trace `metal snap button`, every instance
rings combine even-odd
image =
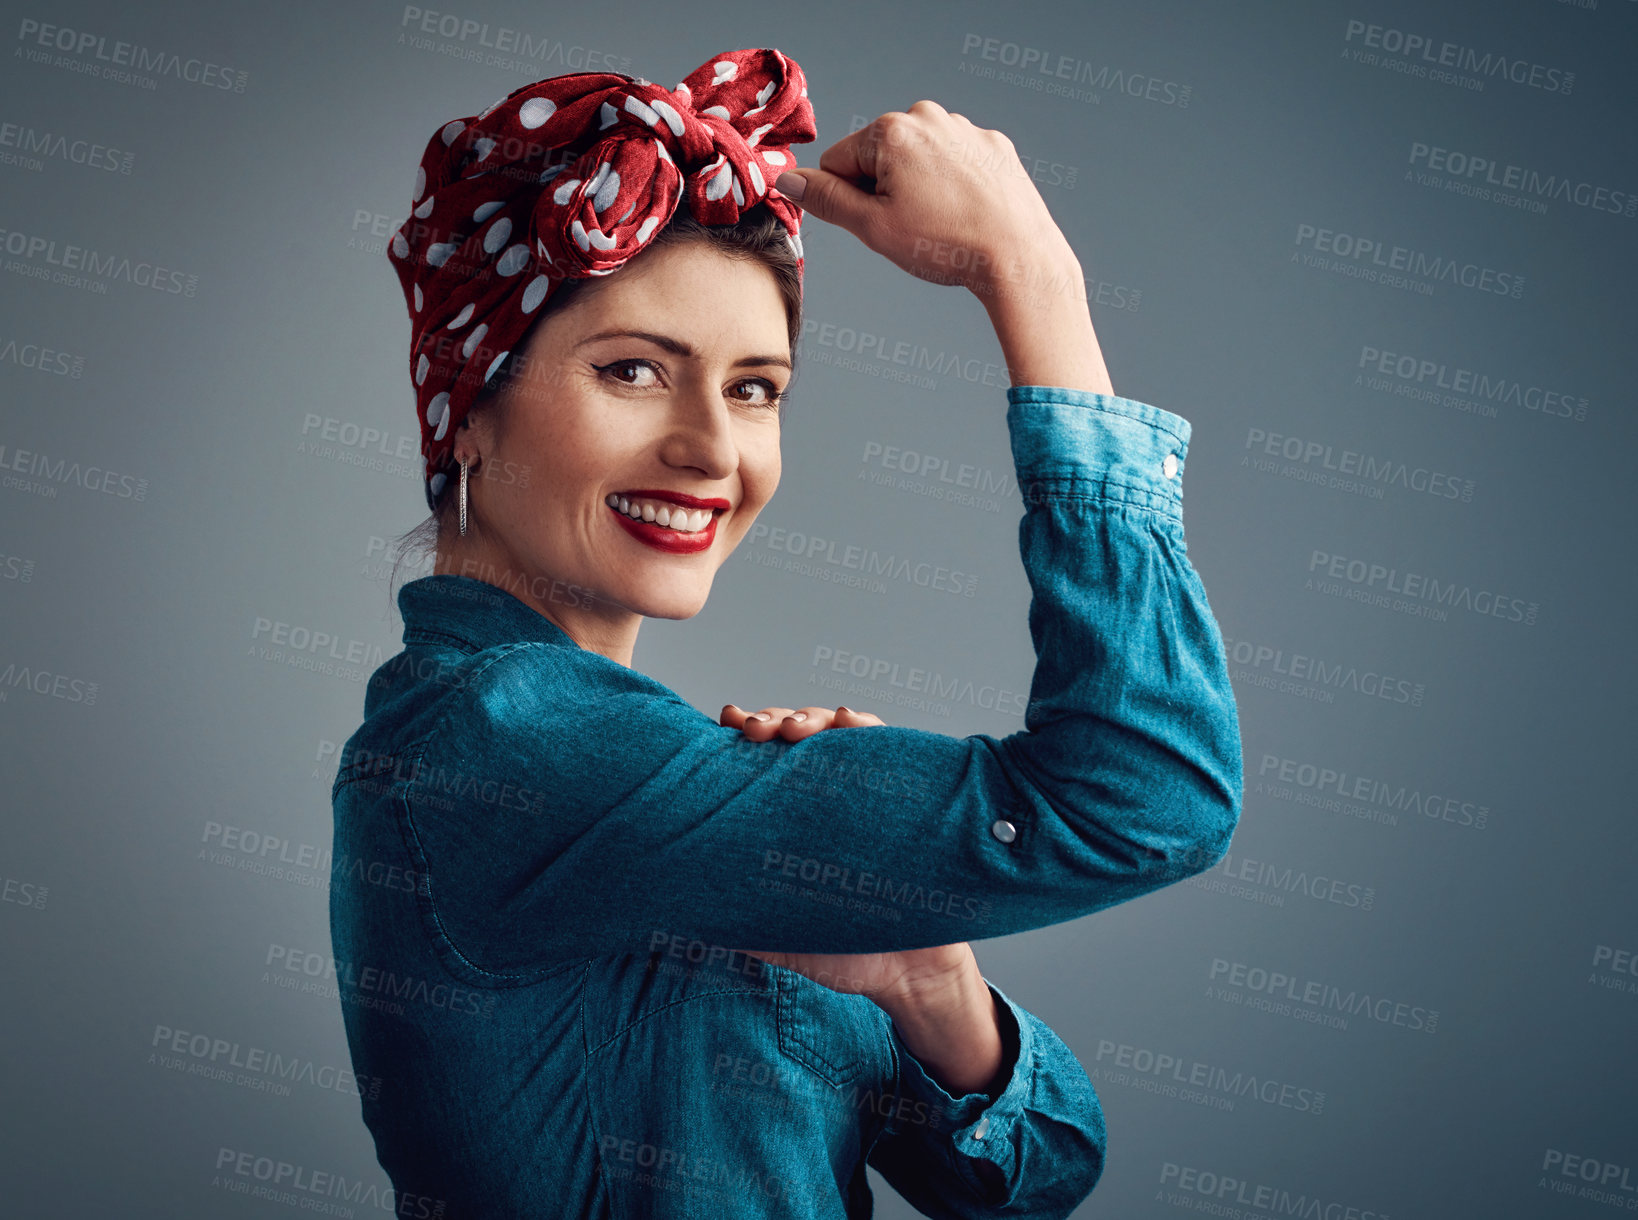
[[[1011,843],[1016,837],[1016,827],[1009,821],[998,819],[992,825],[990,829],[995,838],[1004,843]]]
[[[1162,466],[1165,477],[1169,479],[1176,476],[1178,468],[1178,460],[1175,453],[1168,453],[1163,460]]]

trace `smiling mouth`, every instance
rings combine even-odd
[[[726,500],[705,500],[676,493],[631,492],[627,493],[609,493],[605,498],[605,504],[627,534],[650,549],[674,556],[699,555],[710,551],[714,546],[718,516],[731,508]],[[682,504],[678,500],[693,500],[694,504]]]
[[[721,498],[706,499],[667,489],[639,489],[622,492],[611,492],[605,498],[605,504],[634,522],[641,522],[682,535],[699,535],[710,527],[715,518],[731,508],[730,502]]]

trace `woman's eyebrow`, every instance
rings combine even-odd
[[[618,337],[631,337],[645,340],[683,358],[695,358],[698,354],[689,344],[672,337],[651,332],[632,330],[610,330],[589,336],[576,345],[576,349],[596,341]],[[730,366],[734,368],[773,365],[790,370],[792,366],[790,359],[782,355],[755,355],[741,358]]]

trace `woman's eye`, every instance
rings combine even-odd
[[[770,382],[759,378],[743,381],[737,384],[740,389],[748,388],[758,393],[755,397],[741,399],[753,405],[774,408],[778,407],[784,395]]]
[[[656,383],[651,381],[647,382],[629,380],[623,375],[626,370],[646,371],[652,375],[655,371],[649,361],[638,359],[627,359],[603,366],[598,366],[600,371],[611,375],[622,384],[639,388],[646,388]]]

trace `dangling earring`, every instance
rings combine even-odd
[[[459,532],[462,537],[467,536],[468,484],[468,463],[463,459],[460,463],[459,509]]]

